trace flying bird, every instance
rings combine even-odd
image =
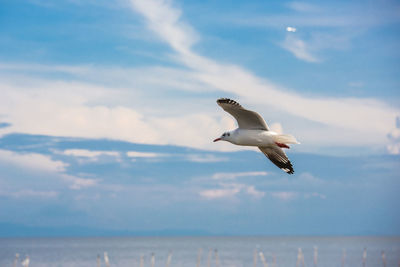
[[[255,146],[278,167],[289,174],[293,174],[294,170],[292,164],[285,153],[282,148],[290,148],[288,144],[300,144],[292,135],[280,134],[270,131],[265,121],[258,113],[244,108],[236,101],[226,98],[221,98],[217,100],[217,104],[236,119],[238,125],[237,129],[223,133],[220,137],[215,139],[214,142],[219,141],[227,141],[235,145],[248,146]]]

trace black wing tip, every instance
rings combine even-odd
[[[227,104],[234,105],[240,107],[242,106],[237,102],[231,99],[227,98],[219,98],[217,101],[218,104]]]
[[[294,174],[294,170],[292,165],[291,164],[288,166],[278,166],[279,168],[285,172],[290,175],[293,174]]]
[[[292,169],[287,172],[286,173],[290,175],[294,174],[294,170]]]
[[[294,171],[292,163],[288,160],[287,162],[280,162],[275,160],[271,160],[276,166],[288,174],[290,175],[295,173],[294,172]]]

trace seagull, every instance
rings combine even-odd
[[[29,266],[30,260],[28,254],[25,259],[21,262],[22,266],[27,267]]]
[[[270,131],[265,121],[258,113],[244,108],[236,101],[226,98],[221,98],[217,100],[217,104],[222,107],[222,109],[232,115],[236,120],[239,127],[237,129],[223,133],[220,137],[215,139],[214,142],[221,141],[227,141],[235,145],[248,146],[255,146],[278,167],[289,174],[293,174],[294,170],[292,164],[285,153],[282,148],[290,149],[289,144],[300,144],[292,135],[280,134]]]

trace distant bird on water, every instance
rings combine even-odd
[[[236,145],[247,146],[255,146],[277,166],[288,174],[293,174],[294,172],[292,164],[286,155],[282,148],[289,148],[288,144],[300,144],[292,135],[280,134],[270,131],[264,119],[256,112],[243,108],[240,104],[233,100],[226,98],[221,98],[217,100],[217,104],[236,119],[239,127],[237,129],[223,133],[220,137],[215,139],[214,142],[222,140],[223,141],[227,141]]]
[[[28,254],[25,259],[21,262],[22,266],[27,267],[29,267],[30,260]]]

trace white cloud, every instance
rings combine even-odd
[[[400,117],[399,115],[396,119],[395,127],[388,135],[388,137],[391,143],[387,145],[387,150],[390,154],[399,155],[400,153]]]
[[[299,183],[306,184],[310,186],[313,185],[317,185],[323,183],[323,180],[320,179],[314,176],[310,173],[306,173],[301,173],[298,180]]]
[[[78,149],[67,149],[62,152],[62,154],[72,156],[79,157],[90,158],[94,160],[96,160],[101,156],[105,156],[118,157],[120,156],[119,152],[115,151],[98,151],[94,150]]]
[[[14,123],[10,127],[2,128],[2,134],[13,132],[19,132],[57,136],[83,137],[90,138],[109,138],[139,143],[156,144],[173,144],[201,148],[216,148],[212,141],[224,128],[233,127],[234,121],[230,118],[221,118],[213,116],[207,109],[201,111],[202,103],[170,102],[171,108],[165,107],[165,99],[159,98],[151,103],[155,106],[151,106],[143,100],[149,96],[138,96],[121,94],[118,102],[128,98],[138,99],[140,112],[130,107],[107,105],[107,100],[119,94],[117,89],[79,82],[48,81],[31,79],[25,77],[19,80],[31,81],[27,84],[17,84],[3,79],[3,96],[0,100],[0,114],[6,114],[7,118]],[[224,144],[217,149],[228,150],[235,147]],[[105,104],[91,104],[99,101]],[[197,106],[195,110],[190,109]]]
[[[19,166],[23,166],[24,168],[36,170],[40,171],[53,172],[63,172],[68,165],[61,161],[54,161],[49,157],[41,154],[35,153],[29,153],[21,154],[6,150],[0,150],[0,161],[10,164]]]
[[[244,105],[256,110],[262,115],[269,114],[267,121],[285,118],[285,129],[289,129],[302,143],[317,146],[360,146],[387,145],[386,136],[396,115],[400,114],[399,110],[375,99],[311,97],[298,94],[256,76],[246,70],[234,65],[223,64],[197,54],[191,50],[191,46],[200,39],[191,27],[182,21],[180,10],[168,1],[146,1],[134,0],[131,5],[144,16],[150,28],[177,52],[174,59],[188,69],[154,67],[131,69],[112,67],[86,66],[58,66],[2,64],[0,68],[7,71],[0,79],[2,86],[2,96],[0,100],[0,113],[13,125],[1,129],[1,134],[13,132],[91,138],[108,138],[146,144],[172,144],[205,149],[226,150],[244,149],[224,142],[215,145],[212,140],[225,130],[234,128],[234,120],[217,106],[213,97],[195,95],[183,99],[168,95],[169,90],[183,90],[192,92],[219,91],[221,95],[235,96]],[[55,71],[60,74],[69,74],[69,81],[35,78]],[[286,101],[275,101],[282,98]]]
[[[312,62],[315,63],[320,61],[310,50],[310,46],[304,41],[292,35],[287,35],[285,40],[282,44],[282,47],[290,52],[297,58],[308,62]]]
[[[296,28],[288,26],[286,29],[287,32],[295,32],[298,30]]]
[[[245,172],[227,173],[215,173],[212,177],[213,179],[220,180],[231,180],[235,179],[239,177],[243,177],[258,176],[265,176],[269,173],[262,171],[258,171],[260,172]]]
[[[225,188],[223,189],[214,189],[204,190],[199,193],[200,195],[201,196],[207,199],[216,199],[221,198],[232,197],[241,191],[240,190],[239,188]]]
[[[131,0],[133,7],[147,18],[149,28],[156,32],[161,36],[163,40],[168,42],[171,47],[178,51],[185,53],[190,46],[195,43],[198,37],[192,28],[180,19],[181,15],[181,10],[172,6],[171,1],[157,0],[148,1],[138,0]]]
[[[391,121],[400,111],[374,99],[340,98],[311,98],[292,93],[269,82],[258,78],[246,71],[236,66],[220,64],[212,60],[198,55],[191,51],[190,46],[194,41],[191,31],[181,25],[177,9],[164,1],[159,5],[157,12],[164,14],[169,18],[169,14],[175,14],[174,21],[167,19],[161,23],[162,16],[156,19],[151,13],[153,4],[159,3],[159,1],[155,2],[148,6],[144,4],[151,1],[135,1],[135,3],[141,3],[137,10],[145,16],[153,31],[170,44],[178,54],[178,59],[185,65],[197,71],[197,77],[205,83],[222,91],[239,96],[242,99],[287,112],[294,116],[325,124],[324,140],[337,140],[342,145],[358,145],[373,142],[382,144],[389,127]],[[317,61],[317,58],[309,53],[306,46],[301,41],[296,44],[296,54],[310,61]],[[339,129],[346,132],[343,136],[336,133]],[[167,34],[172,27],[175,34]],[[285,101],[274,101],[277,99],[285,99]],[[161,24],[165,24],[161,27],[156,26]]]
[[[387,145],[387,151],[391,154],[395,155],[399,155],[400,153],[400,143],[394,143]]]
[[[219,157],[212,154],[188,154],[186,157],[187,160],[193,162],[201,163],[218,162],[228,161],[228,158],[224,157]]]
[[[287,191],[278,191],[274,192],[270,192],[270,195],[274,198],[278,199],[282,201],[291,201],[300,198],[306,199],[315,198],[321,199],[323,200],[327,198],[328,197],[324,194],[316,192],[305,192]]]
[[[49,156],[44,155],[36,153],[27,153],[23,154],[10,151],[6,150],[0,150],[0,161],[5,163],[10,164],[26,169],[33,170],[33,171],[51,173],[55,177],[69,184],[71,189],[79,189],[96,185],[98,181],[95,179],[87,179],[73,176],[65,173],[68,164],[61,161],[52,160]],[[32,193],[29,188],[28,191],[20,191],[23,192]]]
[[[228,160],[228,158],[224,157],[219,157],[212,154],[185,154],[183,159],[188,161],[200,163],[219,162]],[[177,154],[168,154],[162,153],[146,152],[130,151],[126,153],[128,157],[135,158],[144,158],[153,159],[165,157],[179,157],[179,158],[183,155]]]
[[[98,6],[110,8],[123,7],[125,7],[125,0],[117,0],[110,2],[111,1],[97,0],[68,0],[63,3],[64,4],[76,5],[75,8],[77,8],[76,6],[80,6],[78,8],[80,8],[85,5],[92,6]],[[34,4],[42,7],[49,8],[59,8],[58,4],[62,3],[57,3],[52,1],[44,0],[27,0],[32,4]]]
[[[337,2],[319,1],[317,5],[304,2],[295,1],[285,5],[296,12],[291,12],[266,14],[261,16],[250,14],[243,15],[243,12],[234,15],[228,14],[231,23],[255,27],[269,27],[280,28],[284,25],[293,25],[297,27],[330,28],[353,28],[359,31],[366,28],[381,25],[399,22],[400,19],[398,15],[399,4],[392,1],[390,3],[377,1],[371,2],[367,5],[361,5],[354,1]]]
[[[350,42],[351,36],[346,32],[342,32],[328,33],[322,30],[323,31],[315,31],[308,34],[307,40],[303,33],[303,36],[290,34],[287,34],[284,41],[281,43],[281,47],[290,52],[297,58],[304,61],[314,63],[323,62],[321,56],[317,56],[323,51],[328,50],[344,50],[350,48]]]
[[[298,193],[296,192],[280,191],[282,192],[273,192],[272,191],[271,196],[280,200],[287,201],[292,200],[298,197]]]
[[[98,179],[96,179],[82,178],[71,175],[65,174],[61,174],[61,178],[65,181],[69,183],[69,188],[75,190],[79,190],[84,188],[96,186],[98,183]]]
[[[350,2],[336,3],[332,7],[332,3],[324,2],[320,2],[316,5],[305,2],[296,1],[285,4],[288,8],[297,12],[291,12],[268,14],[261,16],[251,14],[229,15],[231,18],[229,22],[252,27],[260,27],[264,28],[269,27],[281,30],[283,25],[291,25],[285,29],[289,32],[295,32],[295,28],[301,28],[303,34],[310,34],[311,38],[300,37],[292,35],[283,42],[282,47],[294,54],[298,58],[310,62],[318,62],[322,61],[321,52],[336,49],[342,50],[351,47],[352,40],[358,37],[364,33],[370,28],[381,25],[399,22],[398,9],[399,11],[399,5],[393,2],[389,4],[377,1],[373,2],[368,5],[361,5]]]
[[[265,192],[259,191],[253,185],[249,185],[236,183],[219,183],[220,188],[209,189],[205,190],[201,190],[199,193],[200,196],[206,199],[231,198],[235,196],[239,193],[243,193],[249,195],[254,198],[262,198],[265,194]]]
[[[15,198],[46,198],[44,199],[51,198],[55,198],[57,197],[59,193],[55,191],[38,191],[30,189],[24,189],[26,190],[22,190],[11,192],[0,191],[0,196],[10,197]]]
[[[265,192],[260,191],[256,190],[254,186],[247,186],[246,191],[246,193],[256,198],[261,198],[265,196]]]
[[[126,154],[128,157],[137,158],[155,158],[167,156],[167,154],[158,153],[148,152],[129,151],[128,151]]]

